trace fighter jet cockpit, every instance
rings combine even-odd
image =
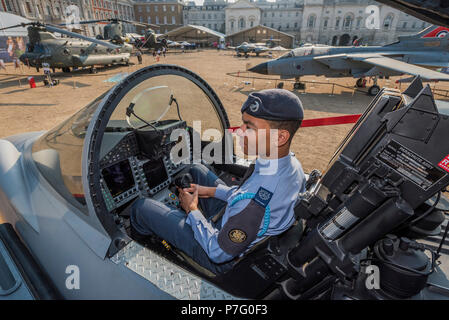
[[[134,200],[147,197],[174,206],[179,206],[174,179],[185,172],[193,162],[194,141],[199,144],[211,138],[222,139],[227,123],[223,115],[219,115],[209,97],[196,84],[182,76],[176,75],[159,75],[142,81],[122,96],[107,122],[98,152],[100,187],[106,210],[122,227],[127,228],[127,210]],[[201,154],[197,152],[195,161],[200,161]]]
[[[201,162],[203,147],[212,141],[220,141],[229,126],[228,119],[221,104],[212,90],[203,80],[190,73],[167,66],[162,70],[141,70],[96,99],[87,106],[40,138],[33,144],[32,155],[34,162],[44,177],[84,219],[92,219],[96,215],[109,235],[116,234],[118,230],[126,234],[129,223],[127,210],[137,198],[150,197],[158,201],[176,206],[178,202],[173,183],[176,177],[186,171],[193,162]],[[90,128],[95,121],[98,127]],[[90,208],[90,200],[94,202]]]

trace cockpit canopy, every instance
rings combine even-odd
[[[314,55],[319,55],[328,54],[329,52],[330,47],[326,46],[309,46],[307,47],[303,47],[294,49],[286,53],[277,59],[284,59],[288,58],[305,56]]]
[[[195,130],[199,131],[201,139],[205,130],[212,129],[222,134],[229,125],[228,119],[218,98],[211,88],[200,78],[194,74],[182,68],[172,66],[144,68],[134,73],[87,105],[68,119],[47,132],[36,141],[32,148],[33,159],[41,173],[58,193],[64,197],[66,201],[86,215],[90,214],[86,204],[86,198],[83,173],[83,156],[86,163],[99,162],[105,145],[114,143],[103,139],[112,139],[110,132],[124,132],[153,126],[159,122],[182,119],[191,128],[195,126]],[[94,142],[98,148],[97,154],[85,154],[86,148]]]

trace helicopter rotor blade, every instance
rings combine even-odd
[[[33,25],[35,23],[23,23],[19,24],[11,26],[5,27],[0,29],[0,31],[13,28],[20,27],[24,27],[29,25]]]
[[[121,22],[145,27],[159,28],[159,26],[152,24],[151,24],[140,22],[131,21],[122,19],[114,18],[109,18],[107,19],[103,19],[91,20],[81,21],[77,22],[77,24],[86,24],[102,22],[110,22],[112,23],[117,22]],[[63,23],[65,24],[58,24],[58,26],[62,26],[73,25],[76,23]]]
[[[117,49],[121,47],[108,42],[92,38],[76,33],[61,29],[51,25],[45,25],[46,29],[51,32],[55,32],[67,35],[71,37],[82,39],[91,42],[104,46],[111,49]]]
[[[150,24],[142,22],[138,22],[126,20],[120,19],[114,19],[114,20],[118,21],[135,25],[144,27],[159,28],[159,26],[158,25]]]
[[[91,20],[79,21],[75,23],[76,22],[67,23],[57,24],[57,26],[66,26],[80,24],[88,24],[93,23],[109,21],[106,19],[99,19],[97,20]]]

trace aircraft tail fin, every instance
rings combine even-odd
[[[414,35],[408,36],[403,37],[406,38],[415,38],[413,39],[422,38],[443,38],[448,36],[449,32],[449,28],[435,25],[433,25],[426,28],[418,33]]]

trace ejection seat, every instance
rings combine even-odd
[[[215,274],[209,270],[203,267],[181,251],[173,248],[177,255],[181,256],[184,261],[179,262],[189,269],[235,296],[254,299],[260,298],[275,288],[277,282],[287,271],[286,257],[289,250],[296,246],[303,233],[303,221],[296,216],[294,224],[286,231],[279,235],[273,236],[269,236],[259,242],[252,247],[241,257],[237,258],[234,262],[232,269],[223,273]],[[310,175],[306,175],[307,180],[306,189],[316,182],[321,174],[315,169]],[[297,202],[298,205],[302,196],[299,195]],[[299,207],[295,205],[295,211]]]

